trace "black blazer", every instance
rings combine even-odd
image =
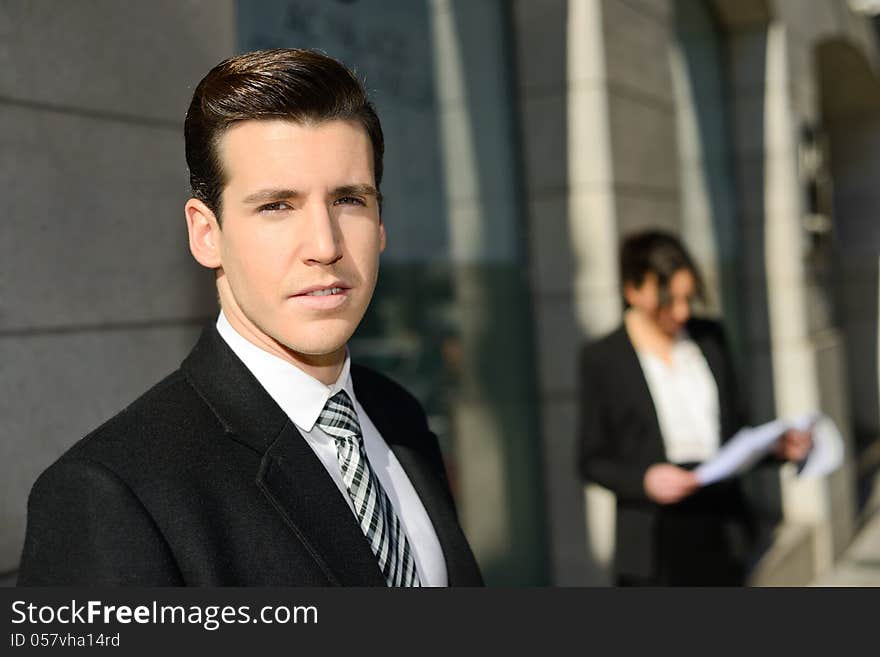
[[[287,417],[211,325],[178,370],[73,447],[41,475],[30,493],[26,536],[18,585],[257,586],[386,586],[382,574],[355,517],[328,472]],[[457,519],[436,437],[429,431],[423,411],[416,400],[396,383],[364,367],[351,367],[355,394],[407,473],[432,522],[444,554],[450,585],[482,585],[479,569]]]
[[[643,489],[643,478],[650,465],[667,461],[662,435],[651,395],[635,351],[623,325],[611,334],[585,347],[581,355],[580,390],[579,469],[582,479],[597,482],[617,495],[617,517],[615,570],[620,575],[650,578],[656,575],[656,530],[658,518],[664,509],[650,500]],[[722,442],[729,439],[743,424],[736,388],[734,370],[720,325],[710,320],[693,319],[686,325],[690,336],[700,348],[714,377],[718,390]],[[728,511],[744,516],[745,508],[737,480],[704,488],[688,504],[700,504],[702,499],[715,503],[722,498]]]

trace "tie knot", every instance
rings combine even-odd
[[[357,438],[362,434],[354,405],[346,392],[342,389],[327,401],[317,420],[318,426],[326,433],[337,440],[348,440]]]

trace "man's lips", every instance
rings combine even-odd
[[[296,297],[309,295],[312,296],[319,296],[344,292],[348,290],[351,287],[339,280],[323,284],[314,285],[304,288],[290,296]]]
[[[342,282],[337,281],[329,284],[311,286],[303,289],[290,297],[293,302],[302,307],[314,310],[324,311],[337,309],[345,303],[349,297],[350,288]]]

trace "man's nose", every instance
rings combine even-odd
[[[331,264],[339,260],[342,256],[341,242],[337,224],[330,210],[324,203],[313,205],[307,212],[307,223],[304,227],[302,249],[302,259],[308,264]]]

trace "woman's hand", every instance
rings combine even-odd
[[[788,461],[799,462],[803,461],[807,456],[812,448],[813,443],[812,436],[810,431],[802,431],[794,429],[788,429],[777,441],[774,451],[777,457]]]
[[[668,463],[658,463],[649,467],[644,476],[643,487],[649,498],[658,503],[663,505],[676,503],[689,496],[699,488],[699,481],[693,472]]]

